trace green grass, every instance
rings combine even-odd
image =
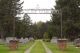
[[[0,45],[0,53],[24,53],[24,51],[30,47],[33,43],[34,42],[30,42],[26,44],[20,44],[18,50],[14,51],[9,50],[8,46],[4,45]]]
[[[68,45],[67,49],[63,51],[62,51],[58,48],[57,44],[53,44],[48,42],[45,42],[45,43],[49,49],[52,49],[50,50],[54,53],[80,53],[80,48],[76,48],[75,46]]]
[[[32,49],[30,53],[46,53],[46,52],[40,40],[38,40],[37,39],[36,44]]]

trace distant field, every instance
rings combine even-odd
[[[30,42],[26,44],[22,44],[18,46],[21,46],[17,49],[19,50],[14,51],[10,51],[8,47],[9,46],[4,45],[0,45],[0,53],[24,53],[24,51],[30,47],[33,43],[34,42]]]
[[[68,45],[68,48],[64,51],[59,50],[58,46],[56,44],[48,43],[50,42],[45,42],[45,43],[49,49],[52,49],[50,50],[54,53],[80,53],[80,48],[76,48],[75,46]]]

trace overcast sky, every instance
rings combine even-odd
[[[23,8],[24,9],[34,9],[38,8],[43,9],[50,9],[54,7],[55,5],[55,0],[22,0],[20,1],[24,1]],[[51,19],[50,14],[29,14],[29,16],[30,16],[33,23],[36,22],[41,21],[45,22],[50,20]]]

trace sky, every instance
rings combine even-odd
[[[24,1],[23,8],[24,9],[37,9],[35,8],[44,9],[48,9],[55,8],[53,7],[57,4],[55,4],[55,0],[22,0],[20,1]],[[30,16],[33,23],[41,21],[44,22],[49,21],[51,18],[50,14],[27,14]]]

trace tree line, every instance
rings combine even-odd
[[[56,0],[55,10],[58,10],[59,12],[60,13],[55,13],[54,15],[53,11],[51,15],[51,20],[46,22],[45,23],[40,21],[41,22],[35,23],[33,24],[31,21],[31,20],[28,14],[24,14],[24,16],[22,17],[17,17],[18,13],[20,13],[22,10],[22,4],[24,3],[19,1],[21,0],[0,0],[0,37],[2,38],[11,36],[15,36],[19,38],[20,37],[30,37],[30,36],[35,38],[36,39],[41,38],[39,39],[43,38],[50,39],[55,36],[59,38],[61,38],[61,16],[62,18],[62,36],[63,38],[67,38],[71,40],[76,39],[74,38],[78,38],[79,35],[80,37],[80,0]]]
[[[45,30],[45,32],[43,33],[43,39],[45,37],[45,38],[48,38],[51,39],[52,37],[58,37],[58,38],[68,38],[69,40],[73,40],[77,38],[80,36],[80,0],[56,0],[55,2],[56,2],[56,5],[54,7],[56,8],[54,10],[58,10],[59,11],[59,13],[54,13],[53,11],[51,15],[51,20],[45,23],[44,23],[44,26],[46,24],[46,26],[43,28],[44,30],[41,30],[41,31],[44,31]],[[62,18],[62,37],[61,37],[61,18]],[[43,26],[42,26],[43,27]],[[47,27],[47,28],[46,27]],[[46,29],[45,29],[46,28]]]
[[[30,17],[26,14],[25,13],[23,17],[19,17],[16,15],[20,15],[20,14],[22,11],[22,4],[25,3],[20,1],[20,0],[0,0],[0,38],[11,37],[23,37],[27,34],[30,34],[28,33],[24,33],[30,29],[30,27],[29,29],[31,22]]]
[[[56,2],[56,5],[54,7],[56,8],[54,10],[58,10],[59,13],[54,13],[53,11],[51,15],[51,20],[43,24],[42,27],[43,29],[42,30],[40,29],[41,31],[44,31],[44,33],[42,33],[42,36],[43,38],[48,38],[51,39],[52,37],[58,37],[58,38],[68,38],[69,40],[73,40],[77,38],[80,36],[80,0],[56,0],[55,2]],[[62,36],[61,36],[61,18],[62,18]],[[45,25],[45,27],[43,25]],[[43,27],[44,27],[44,28]]]
[[[78,38],[79,35],[80,37],[80,0],[56,0],[56,3],[55,10],[57,10],[61,13],[58,14],[58,13],[53,14],[55,13],[52,13],[52,21],[53,29],[54,33],[53,31],[54,35],[55,36],[56,36],[60,37],[62,36],[60,36],[61,28],[61,18],[62,16],[62,34],[63,36],[62,37],[65,38],[69,38],[71,40],[75,40],[73,39]],[[62,14],[63,15],[61,15],[61,14]]]

